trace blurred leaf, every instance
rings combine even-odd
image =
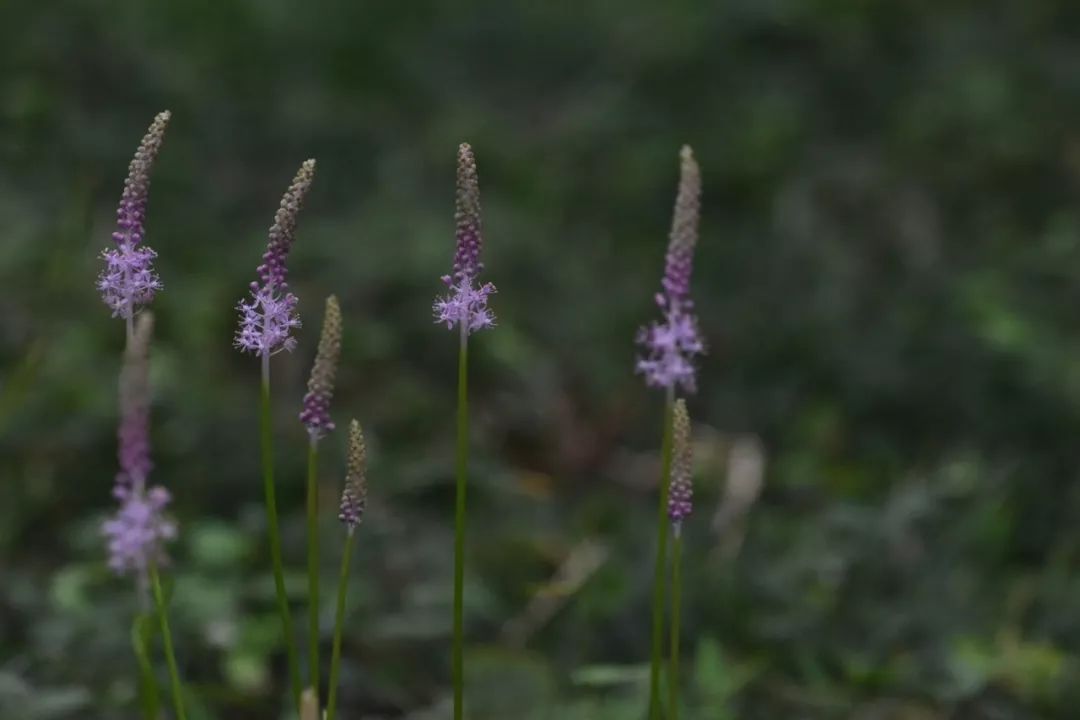
[[[612,665],[593,665],[579,668],[573,672],[572,679],[575,684],[587,687],[602,687],[616,685],[638,684],[648,679],[649,665],[616,666]]]

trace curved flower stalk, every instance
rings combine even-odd
[[[668,511],[673,535],[670,646],[668,688],[669,697],[668,708],[668,719],[679,720],[679,679],[681,615],[681,587],[682,523],[692,513],[693,486],[692,482],[693,464],[690,420],[684,399],[680,398],[675,402],[673,422],[673,453]]]
[[[339,518],[345,527],[346,537],[339,577],[329,683],[326,720],[334,720],[336,714],[341,648],[349,570],[354,542],[354,535],[363,518],[366,507],[367,481],[366,476],[366,447],[360,424],[354,419],[350,423],[347,462],[347,472],[340,504]]]
[[[457,326],[459,333],[455,524],[455,544],[452,660],[454,695],[454,720],[463,720],[463,617],[464,545],[468,459],[468,338],[471,333],[495,326],[495,315],[487,305],[489,297],[497,291],[492,283],[479,283],[478,277],[484,266],[480,259],[482,240],[479,185],[476,163],[470,145],[464,143],[459,146],[458,154],[455,217],[456,227],[456,249],[452,273],[441,278],[450,291],[447,295],[438,297],[433,306],[436,323],[445,323],[449,330]]]
[[[309,440],[307,488],[308,579],[309,583],[309,688],[314,694],[317,703],[319,688],[319,548],[318,525],[318,441],[335,427],[329,413],[341,348],[342,322],[340,309],[336,296],[327,297],[322,330],[316,355],[299,419],[308,430]]]
[[[663,388],[666,395],[661,452],[661,474],[659,486],[657,532],[657,552],[654,571],[649,706],[649,720],[658,720],[662,715],[659,686],[664,627],[665,583],[664,573],[667,560],[668,517],[675,414],[675,393],[679,388],[688,393],[696,390],[695,357],[704,352],[690,294],[693,256],[698,240],[701,185],[700,171],[689,145],[680,150],[680,177],[661,288],[655,298],[663,319],[639,330],[637,341],[643,348],[643,355],[639,356],[636,368],[649,386]],[[682,506],[676,496],[676,510],[681,511]]]
[[[150,171],[160,149],[165,131],[171,116],[168,110],[157,115],[147,131],[130,163],[117,213],[117,227],[112,236],[116,246],[103,251],[102,256],[105,266],[98,278],[96,285],[105,303],[112,311],[114,317],[122,317],[128,322],[128,336],[133,332],[133,317],[140,307],[149,303],[162,285],[152,265],[156,253],[149,247],[142,244],[145,236],[145,220],[150,183]]]
[[[270,230],[267,248],[257,269],[259,280],[250,284],[250,300],[239,302],[240,321],[234,344],[240,350],[267,357],[283,349],[292,350],[296,343],[290,332],[301,325],[296,311],[297,297],[288,290],[287,277],[287,260],[295,239],[297,217],[314,177],[315,161],[310,159],[303,163],[283,197]]]
[[[254,353],[260,357],[262,371],[260,425],[262,470],[269,539],[278,611],[281,619],[287,654],[291,688],[294,701],[299,710],[301,693],[300,671],[291,615],[285,589],[274,476],[270,389],[270,357],[280,351],[294,349],[296,342],[290,332],[301,325],[296,309],[298,299],[287,288],[287,259],[295,239],[297,217],[314,177],[315,161],[309,159],[303,163],[282,199],[269,232],[267,248],[257,269],[258,279],[250,284],[250,300],[238,302],[239,324],[233,343],[241,351]]]

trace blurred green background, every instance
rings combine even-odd
[[[500,326],[473,343],[474,461],[468,559],[468,699],[475,720],[619,720],[639,717],[644,688],[660,401],[633,373],[634,330],[653,316],[682,143],[693,144],[704,171],[705,203],[694,288],[709,349],[690,408],[696,423],[698,511],[687,528],[686,718],[902,720],[1072,718],[1080,704],[1080,335],[1074,319],[1080,298],[1080,5],[1067,0],[907,3],[784,0],[435,3],[169,0],[145,3],[0,1],[0,672],[0,719],[133,718],[136,673],[128,639],[135,595],[105,570],[100,530],[115,469],[116,382],[124,333],[92,289],[129,158],[156,111],[174,112],[153,180],[147,233],[163,280],[153,358],[155,479],[172,490],[182,537],[173,549],[173,623],[197,718],[281,718],[286,690],[268,566],[257,459],[257,361],[231,349],[235,305],[252,276],[280,195],[303,158],[320,163],[293,255],[292,279],[306,323],[296,353],[274,359],[281,506],[297,611],[302,611],[304,433],[296,420],[325,294],[339,294],[347,320],[336,419],[359,418],[369,432],[371,503],[353,568],[342,693],[345,717],[431,719],[448,717],[455,337],[431,323],[430,304],[451,261],[454,160],[458,142],[471,141],[479,158],[488,261]],[[342,473],[342,433],[325,442],[325,588],[332,588],[341,537],[333,508]]]

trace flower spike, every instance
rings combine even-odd
[[[240,350],[261,355],[271,355],[283,349],[292,351],[297,341],[291,337],[291,330],[301,326],[296,309],[298,298],[287,289],[287,258],[294,242],[298,214],[314,178],[315,161],[310,159],[303,163],[283,197],[270,230],[267,248],[257,269],[259,281],[250,283],[250,301],[239,301],[237,308],[240,314],[240,322],[233,344]]]
[[[333,395],[336,374],[341,348],[342,324],[341,312],[337,298],[332,295],[327,298],[322,330],[315,360],[308,383],[308,391],[303,400],[303,408],[299,417],[313,440],[318,440],[335,428],[329,413],[329,405]]]
[[[482,236],[479,185],[476,163],[471,146],[465,143],[459,145],[455,215],[456,231],[456,249],[452,273],[441,278],[450,294],[436,298],[433,309],[436,324],[445,323],[448,329],[458,326],[466,334],[495,326],[495,315],[487,306],[489,296],[497,291],[491,282],[479,284],[478,277],[484,266],[480,259]]]
[[[156,252],[142,243],[145,235],[145,221],[150,183],[150,172],[161,147],[163,136],[171,116],[168,110],[157,115],[147,131],[130,163],[117,213],[117,227],[112,236],[116,246],[102,252],[105,267],[99,276],[96,285],[105,303],[112,311],[114,317],[132,318],[139,307],[148,304],[162,285],[152,265]]]
[[[339,519],[345,524],[348,534],[352,534],[361,521],[366,507],[367,482],[366,477],[366,446],[361,428],[357,420],[353,419],[350,425],[347,458],[347,473],[340,506]]]
[[[637,341],[644,349],[644,357],[638,358],[637,371],[645,376],[647,384],[656,387],[673,388],[677,385],[687,392],[696,391],[696,372],[693,362],[694,357],[704,352],[690,294],[690,284],[694,252],[698,238],[701,185],[700,170],[689,146],[684,146],[680,152],[681,172],[661,292],[655,297],[664,319],[638,331]]]
[[[117,475],[113,493],[121,505],[116,514],[103,524],[102,531],[107,540],[110,568],[118,574],[137,573],[142,583],[146,583],[149,563],[161,564],[167,560],[163,545],[177,536],[176,524],[163,514],[170,500],[169,492],[159,485],[147,489],[147,480],[151,468],[149,433],[149,348],[154,321],[150,312],[139,315],[131,342],[127,349],[120,382],[121,417],[118,431],[120,471]]]
[[[671,472],[671,482],[668,500],[668,514],[671,521],[674,534],[679,536],[682,521],[692,513],[693,487],[693,464],[690,420],[684,399],[680,398],[675,402],[673,421],[673,452]]]

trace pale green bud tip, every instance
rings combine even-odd
[[[306,426],[312,439],[317,440],[323,437],[335,427],[329,412],[330,404],[333,395],[341,348],[342,328],[341,312],[337,298],[332,295],[327,298],[321,335],[316,356],[308,383],[308,391],[303,400],[303,408],[298,419]]]
[[[684,145],[680,152],[680,178],[674,212],[672,229],[670,238],[672,248],[678,247],[687,250],[691,249],[697,244],[699,229],[701,185],[700,170],[690,145]]]
[[[361,428],[357,420],[353,419],[350,424],[347,457],[347,473],[341,500],[339,517],[351,534],[360,523],[366,507],[366,446]]]

